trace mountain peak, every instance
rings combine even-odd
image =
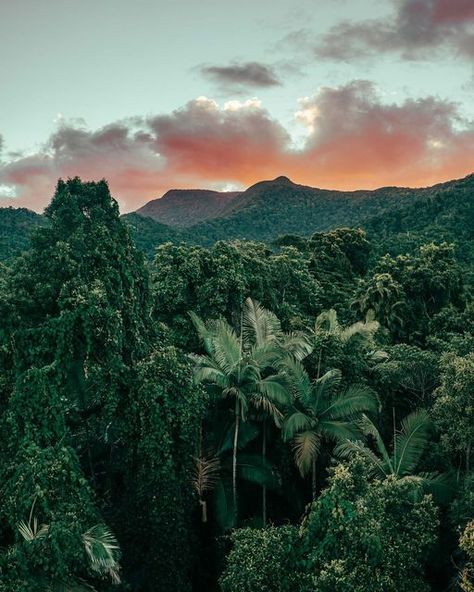
[[[294,185],[294,183],[287,177],[283,175],[281,175],[274,179],[271,183],[280,184]]]

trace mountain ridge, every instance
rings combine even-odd
[[[443,240],[456,241],[458,235],[470,244],[474,222],[474,173],[465,177],[422,188],[413,188],[389,186],[373,190],[359,190],[348,192],[314,188],[294,183],[285,176],[256,183],[243,192],[224,192],[223,206],[218,213],[212,204],[195,223],[192,214],[197,210],[193,204],[187,210],[184,204],[202,194],[209,203],[221,199],[221,192],[202,190],[169,190],[168,203],[175,203],[177,194],[183,205],[178,214],[185,219],[178,224],[165,224],[142,213],[147,204],[137,211],[122,216],[129,226],[137,246],[151,258],[158,245],[168,241],[209,246],[219,240],[247,239],[270,243],[282,235],[308,236],[316,232],[328,231],[338,227],[361,227],[390,244],[390,237],[414,231],[426,240]],[[24,208],[0,208],[0,260],[7,260],[29,247],[29,229],[48,223],[44,217]]]

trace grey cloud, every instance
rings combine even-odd
[[[348,61],[390,52],[398,53],[405,60],[428,59],[442,53],[469,58],[474,57],[474,2],[470,0],[400,0],[394,2],[394,13],[388,18],[363,20],[359,22],[343,21],[332,27],[316,46],[315,52],[318,57],[338,61]]]
[[[258,62],[235,62],[228,65],[209,65],[201,67],[200,71],[206,77],[224,88],[241,88],[245,87],[260,88],[267,88],[281,85],[281,82],[273,66]]]

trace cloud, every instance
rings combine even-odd
[[[200,97],[169,114],[125,120],[91,131],[81,124],[62,121],[39,153],[0,163],[0,185],[3,205],[20,205],[40,210],[49,202],[58,177],[79,176],[85,179],[106,178],[123,211],[130,211],[171,188],[223,188],[230,185],[246,186],[263,179],[285,175],[302,184],[339,189],[373,188],[387,185],[422,186],[465,175],[474,171],[474,123],[461,118],[456,105],[430,96],[393,105],[382,100],[371,82],[358,80],[339,87],[322,87],[315,95],[300,99],[295,117],[306,133],[303,144],[295,150],[290,134],[256,99],[245,101],[230,101],[222,105],[208,98]]]
[[[474,158],[466,156],[474,153],[474,123],[461,120],[456,105],[431,97],[406,101],[400,105],[382,103],[373,84],[367,81],[354,81],[349,84],[336,88],[324,88],[315,96],[300,100],[300,109],[296,116],[307,126],[308,134],[305,146],[296,156],[298,167],[299,178],[306,182],[312,181],[324,186],[346,188],[376,187],[383,185],[426,185],[468,174],[474,170]]]
[[[332,27],[315,48],[316,55],[321,58],[343,61],[350,61],[355,59],[377,55],[381,53],[394,52],[406,60],[429,59],[442,52],[470,59],[474,58],[474,2],[470,0],[394,0],[394,13],[386,18],[364,20],[359,22],[343,21]]]
[[[234,62],[229,65],[223,66],[211,65],[213,66],[204,66],[200,68],[201,73],[207,78],[216,83],[222,89],[232,91],[250,88],[258,88],[262,89],[282,85],[273,66],[257,62],[245,62],[247,63]]]

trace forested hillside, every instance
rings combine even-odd
[[[165,195],[158,199],[152,200],[139,209],[137,213],[143,216],[149,217],[162,223],[173,226],[184,227],[191,226],[205,220],[212,219],[221,216],[229,207],[234,198],[238,196],[240,192],[221,192],[205,190],[170,190]]]
[[[30,243],[30,234],[33,229],[46,223],[43,217],[25,208],[13,208],[0,208],[0,260],[7,260],[28,248]]]
[[[270,243],[283,235],[290,234],[308,236],[317,231],[325,231],[340,227],[362,227],[377,236],[377,242],[389,250],[408,241],[413,246],[420,236],[418,244],[431,239],[463,242],[463,251],[472,239],[474,179],[472,175],[462,179],[445,183],[424,189],[384,188],[373,191],[344,192],[320,190],[295,184],[285,177],[259,183],[240,194],[190,190],[182,191],[173,190],[160,199],[148,203],[136,213],[128,214],[122,217],[130,224],[134,241],[148,257],[153,258],[157,246],[169,241],[209,246],[220,240],[247,239]],[[28,227],[48,222],[32,212],[0,208],[0,260],[19,253],[28,243]],[[389,244],[393,235],[394,245]]]
[[[151,257],[155,221],[135,214],[122,218],[105,182],[61,181],[27,250],[0,266],[0,364],[0,592],[90,591],[116,592],[348,592],[470,592],[474,587],[474,404],[474,309],[472,299],[472,177],[398,199],[394,188],[388,213],[386,197],[368,207],[363,196],[357,209],[366,229],[356,227],[356,206],[349,214],[335,206],[330,230],[316,231],[281,224],[285,236],[264,235],[271,241],[219,240],[208,246],[196,244],[197,228],[177,230],[160,224],[163,242]],[[281,210],[289,181],[279,180],[283,192],[274,198]],[[335,222],[344,215],[353,228]],[[299,210],[287,204],[286,216]],[[132,236],[144,238],[139,249]]]

